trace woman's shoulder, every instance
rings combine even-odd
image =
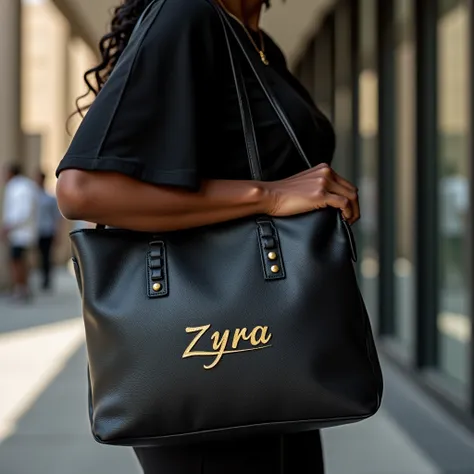
[[[221,21],[217,12],[212,4],[212,0],[157,0],[143,21],[141,34],[137,32],[135,44],[140,56],[144,56],[149,60],[157,64],[164,58],[178,57],[203,58],[209,63],[213,62],[222,43],[223,29]]]
[[[223,28],[218,14],[210,0],[157,0],[143,20],[141,29],[143,33],[137,32],[136,40],[131,48],[151,61],[160,62],[160,58],[176,56],[180,58],[185,57],[196,57],[200,58],[207,57],[211,62],[217,54],[218,46],[222,42]]]

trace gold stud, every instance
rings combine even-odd
[[[161,290],[162,286],[161,284],[157,283],[156,282],[153,286],[153,289],[155,292],[159,292]]]
[[[275,265],[271,267],[272,274],[273,273],[277,273],[281,270],[280,269],[278,265]]]
[[[268,254],[268,258],[271,260],[276,260],[277,258],[277,254],[275,252],[271,252]]]

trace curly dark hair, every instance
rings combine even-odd
[[[84,75],[84,80],[88,88],[87,92],[76,99],[76,104],[77,112],[83,117],[83,112],[90,108],[90,104],[81,106],[79,102],[88,97],[91,91],[96,97],[110,76],[120,57],[127,45],[134,29],[141,15],[148,6],[153,0],[123,0],[122,4],[113,9],[113,14],[110,26],[110,31],[99,41],[99,49],[101,56],[101,62],[96,66],[86,71]],[[262,0],[266,7],[270,8],[270,0]]]
[[[88,110],[91,104],[81,106],[80,102],[92,92],[96,97],[107,81],[129,41],[132,33],[141,15],[147,7],[154,0],[124,0],[122,4],[114,8],[109,32],[101,38],[99,45],[99,49],[101,56],[101,62],[97,65],[86,71],[84,75],[84,80],[88,88],[86,93],[77,98],[76,103],[77,111],[82,117],[84,111]]]

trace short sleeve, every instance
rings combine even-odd
[[[57,177],[63,169],[72,168],[86,170],[116,171],[146,182],[158,185],[173,185],[195,190],[199,189],[201,160],[212,153],[212,122],[215,118],[215,92],[218,79],[216,45],[222,44],[222,25],[213,7],[205,0],[168,0],[156,3],[134,34],[111,75],[84,118],[56,172]]]

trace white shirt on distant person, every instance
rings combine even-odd
[[[21,175],[17,175],[6,182],[3,207],[3,223],[5,227],[14,229],[8,235],[8,239],[11,245],[26,248],[35,245],[38,235],[37,217],[38,195],[39,188],[33,180]]]

